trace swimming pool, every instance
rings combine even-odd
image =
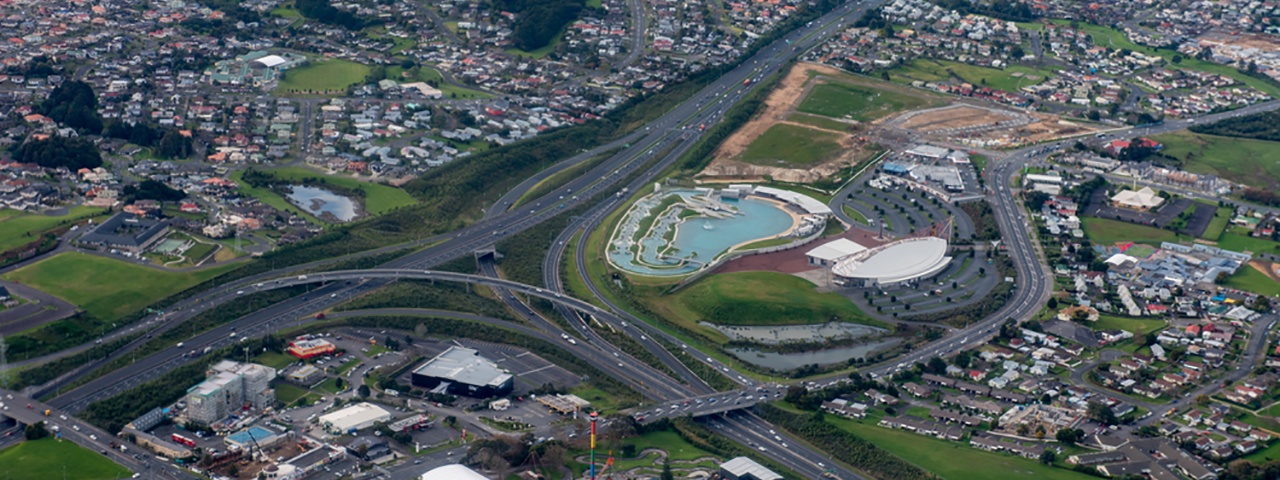
[[[628,211],[610,241],[608,254],[610,262],[627,271],[640,274],[667,276],[691,273],[712,262],[733,246],[786,233],[796,225],[796,219],[779,204],[755,198],[717,200],[706,197],[704,192],[684,189],[659,192],[641,199]]]

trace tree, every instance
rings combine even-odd
[[[1114,411],[1107,405],[1099,402],[1091,402],[1088,407],[1086,416],[1090,419],[1107,426],[1118,424],[1118,420],[1115,415]]]
[[[664,458],[663,466],[660,477],[660,480],[674,480],[674,476],[671,470],[670,465],[669,455]]]
[[[176,130],[170,129],[161,137],[158,147],[156,149],[156,155],[161,158],[171,159],[172,158],[188,158],[193,152],[191,138],[183,134]]]
[[[1056,297],[1051,296],[1048,301],[1047,304],[1047,308],[1054,310],[1058,308],[1058,302]]]
[[[1056,452],[1051,449],[1047,449],[1039,456],[1039,461],[1043,464],[1048,465],[1053,463],[1056,459]]]
[[[36,440],[47,437],[49,434],[44,421],[39,421],[26,427],[24,432],[26,440]]]
[[[936,356],[929,359],[924,369],[924,372],[939,375],[944,374],[946,370],[946,362]]]
[[[339,377],[335,379],[335,386],[338,390],[342,390],[344,387],[345,383],[343,379]]]
[[[360,397],[365,398],[369,397],[370,393],[370,388],[366,385],[362,384],[357,388],[357,393]]]
[[[54,89],[49,96],[40,106],[40,112],[57,122],[72,128],[82,134],[100,134],[103,130],[103,122],[97,111],[98,103],[96,96],[92,88],[88,83],[73,80],[64,82]]]

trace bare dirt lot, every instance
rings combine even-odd
[[[1085,125],[1064,121],[1053,115],[1012,110],[991,106],[980,106],[965,104],[956,104],[950,106],[904,113],[887,121],[893,126],[946,140],[982,147],[1006,147],[1052,140],[1066,136],[1089,132],[1095,130]]]
[[[842,167],[862,161],[868,155],[867,140],[863,133],[868,126],[858,122],[826,119],[827,127],[793,120],[797,106],[814,86],[838,77],[841,82],[874,83],[875,87],[908,91],[917,96],[922,93],[887,83],[883,84],[858,78],[824,65],[801,62],[791,69],[765,100],[762,111],[722,143],[714,155],[714,161],[698,176],[706,178],[723,178],[770,177],[777,180],[796,183],[808,183],[836,174]],[[785,124],[811,131],[836,135],[840,153],[832,158],[803,168],[757,165],[741,161],[742,156],[754,142],[772,127],[780,124]],[[836,129],[832,124],[844,124],[844,129]]]

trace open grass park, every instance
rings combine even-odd
[[[1270,296],[1275,296],[1280,295],[1280,284],[1265,274],[1246,264],[1240,268],[1235,275],[1228,278],[1224,285],[1228,287]]]
[[[865,86],[833,82],[816,85],[798,106],[800,112],[836,118],[846,118],[862,122],[872,121],[900,111],[920,108],[930,103],[923,97],[887,90],[877,89]]]
[[[1013,480],[1017,479],[1038,480],[1083,480],[1094,478],[1085,474],[1041,464],[1037,461],[1005,453],[989,452],[970,447],[966,444],[936,439],[903,430],[889,429],[875,425],[879,418],[870,416],[866,419],[856,420],[827,415],[825,420],[843,430],[870,442],[892,454],[948,480]]]
[[[673,431],[649,432],[641,436],[624,440],[615,446],[601,444],[597,449],[596,461],[598,475],[608,457],[607,453],[602,454],[601,450],[607,451],[612,450],[615,460],[609,472],[622,472],[640,468],[655,478],[662,468],[662,456],[669,456],[673,473],[696,467],[705,470],[714,470],[719,461],[725,459],[690,444]],[[571,466],[575,473],[575,478],[580,478],[588,468],[588,463],[581,460],[586,460],[587,451],[575,451],[574,455],[577,460]],[[633,458],[625,458],[620,455],[621,448],[625,445],[633,448],[637,455]],[[648,478],[643,475],[637,478]]]
[[[417,202],[414,198],[402,189],[383,184],[365,181],[348,176],[327,175],[302,167],[284,167],[267,171],[282,180],[299,181],[309,178],[319,178],[324,182],[348,189],[364,191],[364,210],[370,214],[378,215],[402,206],[410,205]]]
[[[669,313],[667,317],[680,319],[689,326],[696,328],[699,321],[730,325],[789,325],[823,323],[835,319],[855,323],[878,324],[866,316],[849,300],[835,293],[819,293],[815,285],[801,278],[786,274],[770,272],[739,272],[708,276],[677,292],[669,299],[662,301]]]
[[[226,265],[192,271],[179,272],[162,270],[102,256],[75,252],[65,252],[5,274],[4,279],[26,284],[68,301],[99,319],[112,320],[142,309],[151,304],[239,266]]]
[[[1144,318],[1129,318],[1107,315],[1101,315],[1097,321],[1089,325],[1093,329],[1102,331],[1111,330],[1124,330],[1132,333],[1137,337],[1141,337],[1165,326],[1166,322],[1160,319]]]
[[[840,153],[841,148],[838,142],[838,134],[787,124],[777,124],[772,126],[750,144],[740,157],[743,162],[757,165],[799,167],[816,164],[832,159]]]
[[[938,82],[957,77],[976,86],[985,86],[999,90],[1014,92],[1025,86],[1035,85],[1054,75],[1054,71],[1021,66],[1011,66],[1004,69],[989,68],[942,60],[918,59],[889,71],[892,80],[904,83],[909,83],[916,80],[924,82]]]
[[[279,94],[305,94],[344,91],[349,85],[363,81],[370,71],[370,67],[359,63],[341,59],[314,60],[306,65],[288,70],[285,74],[285,78],[279,82],[275,92]]]
[[[1129,242],[1154,245],[1159,245],[1162,241],[1177,242],[1185,239],[1173,232],[1150,226],[1134,224],[1110,219],[1091,217],[1082,217],[1081,221],[1086,235],[1093,243],[1101,245],[1110,245]]]
[[[1192,133],[1188,131],[1180,131],[1153,137],[1163,144],[1162,153],[1182,160],[1184,169],[1193,173],[1213,174],[1231,181],[1263,189],[1273,189],[1280,185],[1280,142]]]
[[[40,234],[64,225],[69,225],[90,218],[104,214],[104,210],[99,208],[78,206],[70,208],[66,215],[56,216],[20,212],[16,210],[4,209],[0,210],[0,252],[24,245],[37,240]]]
[[[127,478],[131,475],[130,471],[95,452],[81,447],[70,441],[61,441],[51,437],[38,440],[22,442],[0,451],[0,477],[9,480],[48,480],[57,478],[68,480],[104,480],[122,478]]]

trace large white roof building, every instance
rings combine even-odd
[[[463,465],[453,464],[455,465],[447,465],[435,468],[421,475],[419,480],[488,480],[486,477]]]
[[[320,424],[328,431],[336,433],[345,433],[351,430],[358,430],[370,427],[377,423],[385,423],[390,421],[392,417],[388,411],[370,403],[362,402],[320,417],[318,419]]]
[[[948,245],[946,240],[934,237],[920,237],[900,240],[855,254],[839,261],[832,269],[832,273],[845,283],[860,286],[893,285],[937,274],[943,271],[951,261],[951,257],[946,256]]]
[[[1138,191],[1126,190],[1119,192],[1111,198],[1113,204],[1118,206],[1141,210],[1149,210],[1157,207],[1163,203],[1165,200],[1149,187],[1144,187]]]

